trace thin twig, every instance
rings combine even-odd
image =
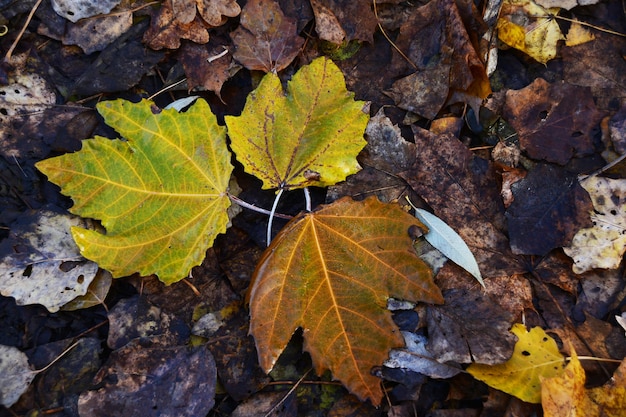
[[[234,202],[239,205],[243,207],[259,213],[267,215],[271,215],[271,211],[258,207],[239,198],[233,195],[229,194],[229,198]],[[289,220],[294,217],[289,215],[278,213],[274,213],[273,216],[275,217]]]
[[[276,195],[270,214],[269,221],[268,219],[267,234],[267,246],[269,247],[271,240],[273,220],[279,200],[281,196],[284,191],[284,188],[280,188]]]
[[[385,38],[396,51],[416,70],[418,70],[417,65],[413,63],[411,59],[401,50],[399,48],[389,37],[386,32],[381,25],[377,10],[376,0],[372,0],[374,13],[376,18],[378,27]]]
[[[596,176],[608,170],[623,161],[626,157],[626,153],[619,157],[608,164],[599,169],[592,173],[587,175],[582,175],[578,177],[579,181],[580,182],[581,182],[593,176]]]
[[[8,61],[10,60],[13,52],[26,30],[36,11],[39,6],[42,2],[42,0],[38,0],[31,10],[24,25],[22,29],[7,52],[5,56],[5,60]]]
[[[283,404],[286,400],[298,387],[309,373],[312,369],[308,369],[302,376],[293,386],[280,401],[269,410],[264,416],[264,417],[268,417],[269,416],[279,407]]]

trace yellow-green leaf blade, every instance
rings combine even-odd
[[[506,363],[495,365],[473,364],[468,367],[467,371],[476,378],[497,389],[515,396],[526,402],[535,403],[541,403],[541,378],[551,378],[562,374],[565,365],[564,358],[560,353],[555,341],[539,327],[534,327],[528,332],[523,324],[515,324],[511,330],[519,339],[515,346],[512,357]]]
[[[72,233],[83,255],[109,270],[117,277],[139,272],[143,275],[157,274],[163,282],[172,283],[185,277],[192,267],[201,263],[206,251],[218,234],[224,232],[229,222],[227,212],[230,202],[226,193],[231,172],[230,155],[225,143],[225,128],[220,127],[205,101],[200,100],[185,113],[179,113],[175,110],[158,110],[145,100],[136,104],[120,100],[101,103],[98,107],[106,122],[117,130],[127,141],[97,138],[84,141],[81,151],[39,162],[37,166],[51,181],[61,186],[62,192],[72,197],[74,204],[71,211],[82,216],[99,219],[106,230],[106,234],[74,227]]]
[[[250,292],[251,333],[255,338],[261,366],[269,372],[297,327],[304,329],[304,346],[311,354],[316,371],[320,374],[328,368],[351,391],[362,399],[369,398],[376,406],[381,400],[380,380],[370,374],[371,368],[383,364],[391,348],[403,346],[404,342],[386,307],[388,297],[436,303],[444,302],[440,291],[433,281],[431,272],[413,251],[409,228],[421,223],[397,206],[382,203],[373,197],[360,203],[344,198],[313,213],[304,214],[291,221],[275,239],[262,258],[254,274]]]
[[[263,188],[300,188],[308,186],[329,186],[343,180],[360,169],[356,157],[366,143],[363,135],[369,116],[362,111],[365,102],[354,101],[352,92],[347,91],[342,73],[332,61],[322,57],[299,70],[290,81],[285,96],[278,75],[271,73],[266,74],[256,90],[251,93],[242,114],[237,117],[229,116],[225,118],[233,150],[247,172],[263,180]]]

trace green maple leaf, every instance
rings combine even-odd
[[[94,261],[117,277],[128,275],[138,272],[144,275],[157,274],[162,281],[169,284],[186,277],[193,266],[199,265],[218,234],[225,232],[229,224],[227,210],[230,205],[227,189],[233,167],[230,163],[231,155],[225,143],[225,127],[219,126],[207,103],[199,99],[186,113],[179,113],[175,110],[159,110],[146,99],[136,104],[122,100],[101,102],[97,107],[107,123],[118,131],[125,140],[114,140],[98,137],[83,141],[83,147],[80,151],[39,162],[37,166],[51,181],[61,186],[62,192],[73,199],[74,205],[71,210],[75,214],[100,220],[106,229],[105,234],[76,227],[72,228],[72,234],[83,256]]]
[[[366,143],[362,136],[370,116],[363,112],[364,102],[353,100],[354,93],[347,91],[342,73],[332,61],[323,57],[315,60],[309,65],[301,68],[290,81],[285,96],[280,80],[276,74],[270,73],[266,74],[256,90],[250,93],[241,117],[225,116],[232,148],[247,172],[262,180],[264,189],[274,188],[291,189],[312,186],[325,187],[344,180],[347,176],[356,173],[360,168],[356,157]]]

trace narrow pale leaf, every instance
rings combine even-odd
[[[478,265],[474,256],[467,245],[457,233],[441,219],[427,211],[416,207],[415,212],[417,218],[428,227],[429,231],[424,237],[430,244],[441,252],[449,259],[475,277],[480,284],[485,287]]]
[[[422,225],[415,218],[394,205],[381,203],[374,196],[359,203],[346,197],[315,212],[302,214],[290,222],[278,235],[264,254],[255,271],[250,291],[251,333],[255,339],[261,367],[269,373],[297,327],[304,329],[304,347],[311,355],[318,375],[327,369],[353,393],[363,400],[369,398],[375,406],[381,403],[380,380],[370,374],[372,367],[381,365],[387,358],[390,349],[404,346],[403,339],[386,307],[388,297],[432,303],[443,303],[440,289],[434,284],[430,270],[412,249],[409,230]]]
[[[232,168],[225,140],[225,128],[219,126],[205,101],[199,99],[186,113],[179,113],[175,110],[160,110],[146,100],[136,104],[122,100],[101,102],[97,107],[107,123],[118,131],[125,140],[111,140],[100,137],[83,141],[82,151],[38,162],[37,166],[51,181],[61,186],[62,192],[72,197],[74,204],[71,211],[84,217],[99,219],[106,229],[106,233],[74,227],[71,232],[83,256],[94,261],[117,277],[128,275],[138,272],[144,275],[157,274],[162,281],[169,284],[186,277],[193,266],[200,264],[217,234],[225,232],[229,221],[227,213],[230,201],[226,193]]]
[[[498,365],[473,364],[468,367],[467,371],[476,378],[486,383],[492,387],[510,394],[526,402],[541,403],[541,378],[551,378],[562,374],[565,365],[564,358],[560,353],[555,341],[539,327],[534,327],[528,332],[523,324],[515,324],[511,330],[519,339],[515,346],[512,357],[506,362]]]
[[[225,116],[233,150],[246,171],[262,180],[264,189],[275,188],[293,189],[309,186],[331,186],[360,170],[356,157],[366,143],[363,136],[369,117],[362,110],[365,103],[353,100],[353,94],[346,90],[343,74],[333,62],[323,57],[317,59],[297,72],[288,84],[286,96],[278,75],[271,73],[266,74],[257,88],[248,97],[245,107],[240,117]]]

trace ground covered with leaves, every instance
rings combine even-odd
[[[0,2],[0,343],[0,415],[111,416],[538,416],[624,416],[626,405],[626,284],[622,262],[626,244],[626,12],[624,1],[528,0],[481,1],[321,0],[197,0],[129,1],[28,0]],[[457,238],[468,246],[477,269],[468,261]],[[277,213],[268,230],[269,211]]]

